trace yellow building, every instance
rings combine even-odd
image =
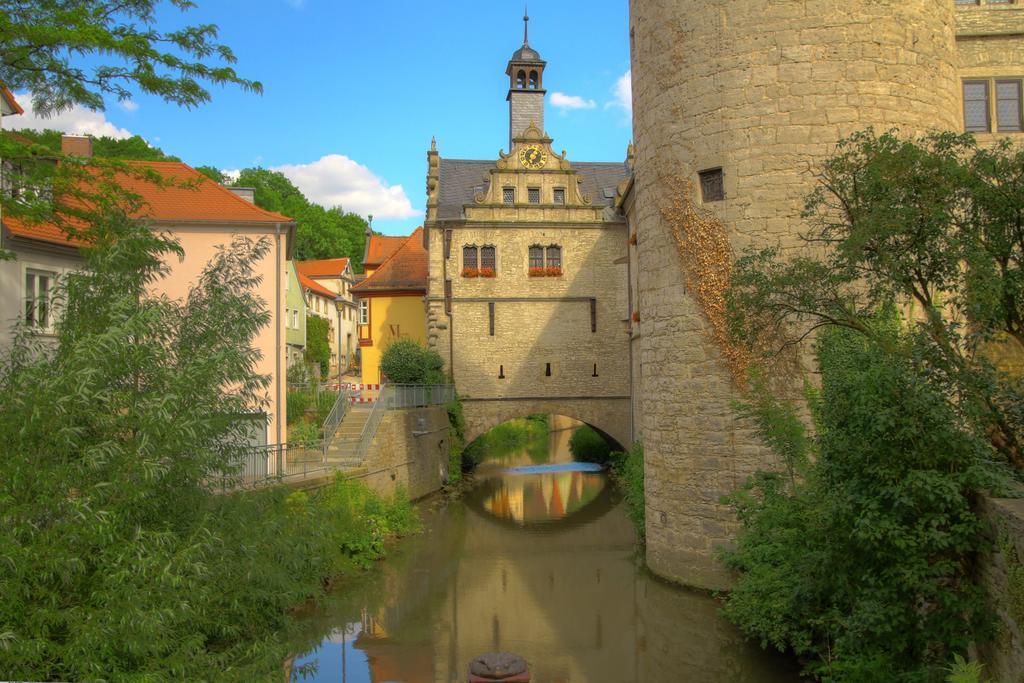
[[[381,382],[380,361],[384,349],[396,339],[409,338],[426,345],[426,321],[425,300],[428,276],[426,250],[424,246],[422,228],[418,228],[410,237],[372,235],[368,236],[364,264],[367,277],[350,289],[358,302],[358,329],[361,354],[361,382],[372,385]]]

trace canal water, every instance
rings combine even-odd
[[[534,683],[768,683],[797,681],[793,664],[747,643],[720,614],[720,604],[709,596],[666,584],[645,571],[637,555],[636,536],[619,494],[604,473],[573,462],[567,445],[573,429],[557,429],[553,429],[515,450],[503,448],[476,470],[476,486],[457,502],[432,501],[423,505],[424,533],[399,543],[386,561],[356,582],[347,582],[320,605],[303,615],[305,635],[299,650],[308,650],[288,663],[293,681],[364,683],[453,683],[465,681],[468,661],[480,653],[505,650],[519,653],[530,662]]]

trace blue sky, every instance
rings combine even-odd
[[[220,27],[220,39],[235,50],[240,74],[263,82],[263,96],[215,87],[211,104],[189,111],[141,96],[127,107],[112,102],[104,113],[69,112],[47,124],[74,132],[131,132],[194,165],[211,164],[226,170],[256,165],[284,170],[312,199],[375,215],[375,229],[394,234],[407,233],[422,221],[427,151],[433,134],[443,157],[496,158],[499,148],[507,147],[506,61],[522,43],[521,1],[477,2],[446,0],[442,2],[318,0],[199,0],[200,7],[185,14],[168,9],[160,15],[165,26],[213,22]],[[627,0],[534,0],[530,7],[530,44],[548,61],[546,127],[557,150],[566,149],[570,159],[596,161],[621,160],[631,136],[622,80],[629,70]]]

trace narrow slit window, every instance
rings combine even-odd
[[[536,245],[529,247],[529,266],[531,269],[544,267],[544,250],[541,246]]]
[[[724,180],[722,168],[716,168],[699,172],[700,183],[703,202],[723,201],[725,197],[724,190]]]
[[[485,246],[480,249],[480,267],[482,271],[490,271],[492,274],[496,269],[496,248],[493,246]]]
[[[528,189],[528,202],[531,204],[540,204],[540,188],[533,187]]]
[[[565,188],[555,188],[553,191],[553,203],[557,205],[565,205]]]
[[[495,336],[495,303],[490,301],[488,305],[489,319],[489,336]]]
[[[515,188],[503,188],[503,193],[502,195],[504,204],[509,205],[514,204],[515,200]]]
[[[463,265],[464,269],[471,269],[476,270],[478,267],[478,250],[476,246],[472,245],[463,246]]]
[[[499,373],[498,378],[501,379],[505,379],[504,368],[503,370],[503,365],[499,365]]]
[[[592,298],[590,300],[590,312],[591,332],[596,334],[597,330],[597,314],[596,299]]]
[[[1022,130],[1021,89],[1021,80],[1005,80],[996,82],[995,86],[996,94],[996,111],[997,127],[1000,132],[1018,132]]]
[[[985,81],[964,81],[963,87],[965,132],[990,132],[989,106],[989,83]]]
[[[551,364],[549,361],[547,364],[546,362],[545,376],[546,376],[550,377],[552,373],[551,370]]]

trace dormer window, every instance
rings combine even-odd
[[[503,204],[508,205],[514,204],[515,200],[515,189],[510,187],[505,187],[502,192]]]

